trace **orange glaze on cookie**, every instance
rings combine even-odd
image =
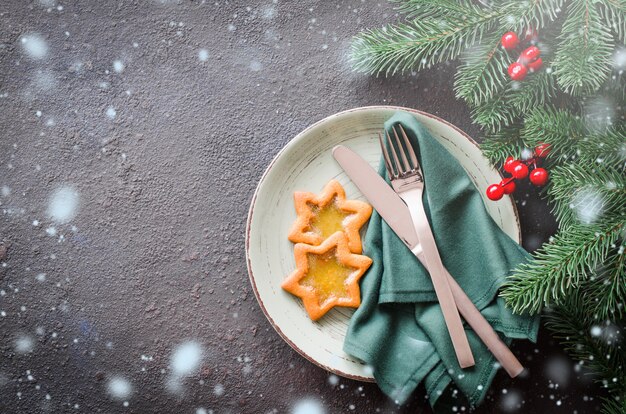
[[[362,246],[359,231],[371,216],[372,208],[369,204],[356,200],[346,200],[345,192],[342,186],[335,180],[331,180],[319,195],[308,192],[294,192],[294,199],[297,216],[288,236],[289,240],[295,243],[304,243],[312,245],[318,245],[337,231],[343,231],[346,235],[350,251],[357,253],[362,253]]]
[[[360,304],[360,291],[358,282],[365,272],[371,266],[372,260],[368,257],[350,252],[346,235],[342,232],[336,232],[317,246],[300,243],[295,245],[294,252],[296,263],[296,270],[285,279],[282,284],[283,289],[302,299],[304,307],[312,320],[318,320],[334,306],[352,307],[357,308]]]

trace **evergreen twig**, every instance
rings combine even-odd
[[[626,352],[623,348],[620,340],[626,328],[626,320],[619,318],[610,324],[598,319],[589,318],[589,309],[586,305],[582,294],[578,292],[568,297],[561,305],[556,306],[546,316],[547,321],[546,325],[564,346],[573,359],[579,361],[598,377],[597,381],[622,400],[626,396],[626,392],[623,387],[626,382]],[[619,404],[610,404],[604,409],[613,409],[620,406]]]
[[[595,0],[577,0],[571,2],[568,7],[568,15],[563,25],[560,44],[558,46],[554,63],[555,73],[559,85],[565,92],[578,96],[598,90],[602,84],[606,81],[611,70],[613,47],[613,35],[601,17],[600,13],[595,6]]]
[[[528,312],[535,313],[539,312],[544,304],[560,303],[587,279],[592,271],[604,262],[609,252],[619,239],[626,228],[626,217],[616,217],[613,221],[587,225],[583,224],[570,225],[567,230],[556,235],[550,243],[546,244],[535,253],[535,260],[524,263],[516,268],[505,285],[501,295],[514,312],[519,313]]]

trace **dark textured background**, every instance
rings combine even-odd
[[[464,105],[453,98],[453,67],[443,66],[417,74],[383,80],[350,72],[347,56],[350,37],[361,29],[397,19],[388,3],[359,1],[339,2],[110,1],[16,0],[0,4],[0,413],[72,412],[249,413],[289,412],[299,400],[311,398],[323,404],[327,412],[429,412],[421,388],[407,405],[399,408],[373,385],[335,378],[297,355],[270,327],[251,292],[245,265],[244,234],[247,209],[258,178],[280,148],[307,125],[343,109],[374,104],[392,104],[417,108],[442,117],[480,139]],[[599,390],[564,357],[544,330],[537,345],[519,342],[513,348],[530,369],[527,377],[513,380],[500,373],[479,413],[516,412],[588,413],[597,411]],[[516,193],[527,249],[534,249],[556,229],[534,189],[523,188]],[[180,344],[190,341],[203,349],[202,368],[172,386],[171,355]],[[55,223],[48,214],[50,198],[58,188],[70,188],[78,194],[77,215],[67,223]],[[133,385],[131,395],[116,399],[107,390],[107,383],[120,376]],[[46,55],[35,60],[21,41],[39,35],[48,47]],[[123,72],[113,70],[116,59],[124,63]],[[198,59],[201,48],[207,51],[206,62]]]

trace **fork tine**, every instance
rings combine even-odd
[[[395,139],[395,143],[397,146],[401,156],[402,163],[402,167],[401,167],[404,173],[405,173],[409,172],[412,168],[409,163],[406,155],[406,151],[403,147],[395,127],[392,127]]]
[[[401,124],[400,123],[399,127],[405,143],[406,144],[406,148],[407,150],[412,163],[411,168],[415,169],[418,168],[418,162],[415,151],[414,150],[406,133]]]
[[[397,172],[397,175],[401,175],[402,171],[402,167],[399,160],[395,147],[390,135],[386,130],[385,133],[386,131],[387,143],[388,143],[392,153],[394,161],[395,161],[395,168]]]
[[[385,164],[387,171],[387,173],[390,179],[394,177],[395,174],[393,168],[392,170],[391,161],[388,152],[384,143],[382,139],[381,133],[379,131],[378,136],[379,142],[381,147]]]

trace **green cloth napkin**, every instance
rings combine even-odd
[[[452,382],[473,406],[482,401],[500,365],[469,326],[465,327],[476,365],[465,370],[459,367],[430,277],[425,268],[380,217],[375,211],[370,220],[364,243],[364,254],[373,258],[373,265],[361,281],[362,303],[352,317],[344,344],[344,351],[362,360],[369,365],[380,388],[401,405],[420,383],[424,383],[431,406],[436,409],[450,402],[438,399]],[[526,338],[535,342],[539,324],[539,316],[514,315],[496,295],[511,269],[529,257],[528,253],[502,231],[489,215],[477,190],[461,165],[410,113],[398,112],[384,124],[390,133],[393,125],[402,124],[417,154],[424,174],[425,188],[423,202],[443,263],[481,312],[508,345],[512,338]],[[379,174],[386,178],[383,161]]]

